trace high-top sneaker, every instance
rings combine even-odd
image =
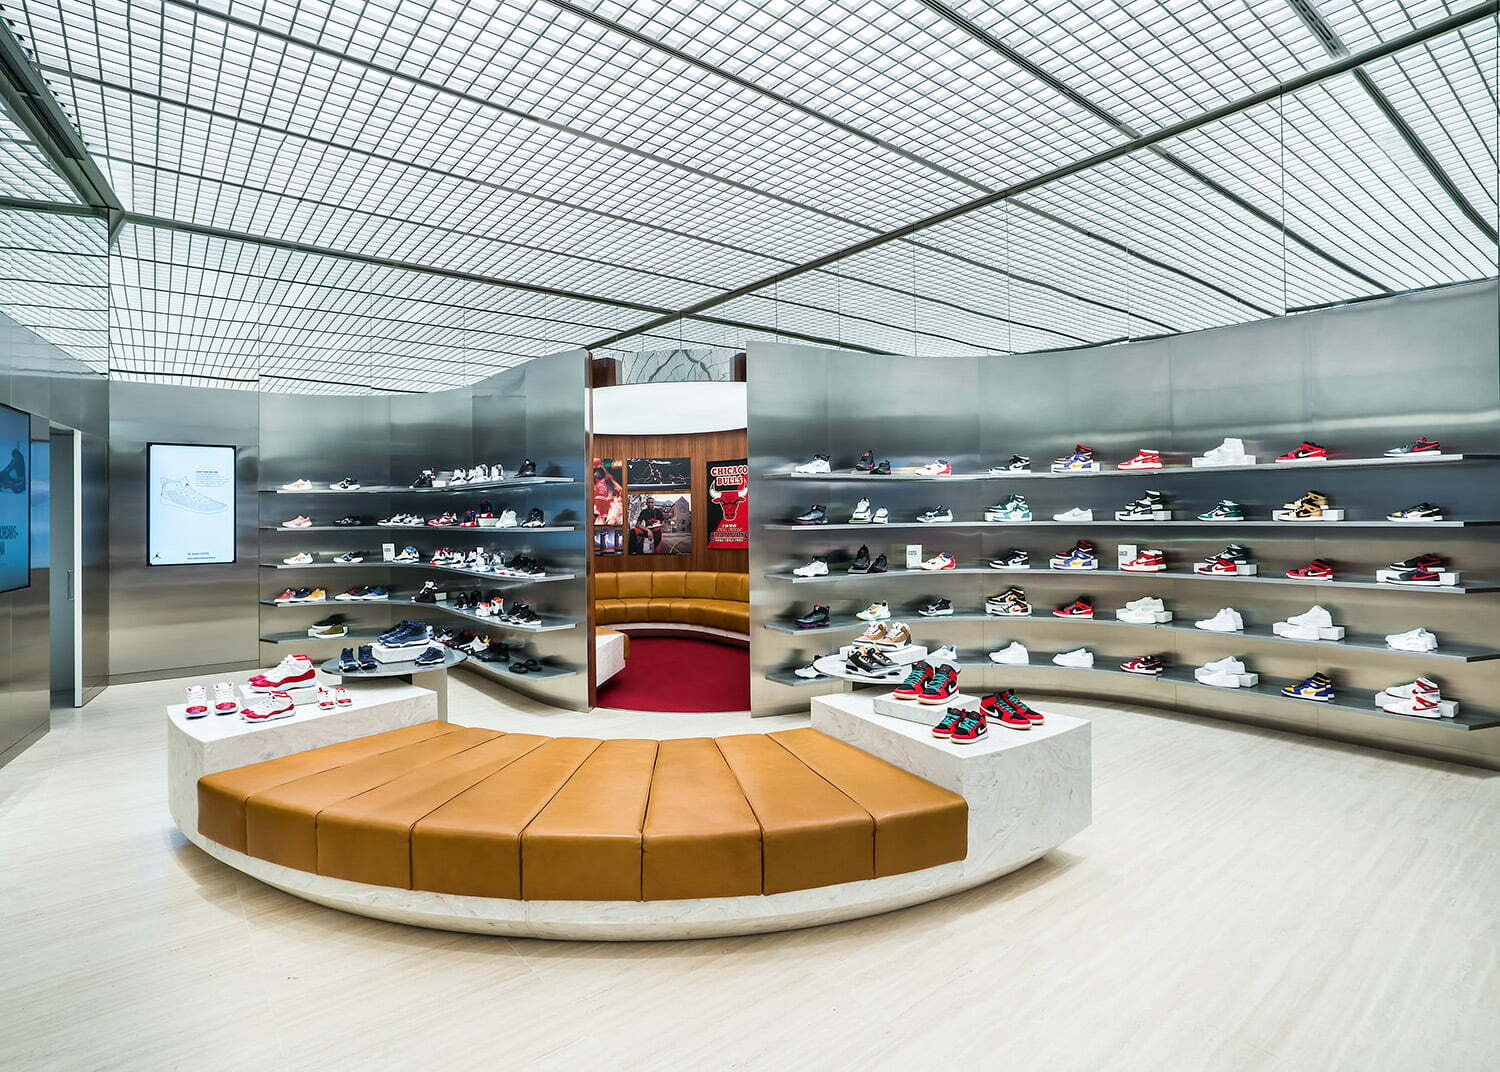
[[[1031,457],[1014,454],[1006,462],[990,467],[989,474],[994,475],[999,475],[1018,472],[1029,472],[1031,468]]]
[[[1282,686],[1281,695],[1292,698],[1324,702],[1332,702],[1335,694],[1334,683],[1328,676],[1321,673],[1315,673],[1302,681]]]
[[[995,558],[989,561],[990,568],[1002,571],[1016,571],[1030,569],[1029,552],[1023,549],[1011,548]]]
[[[1288,463],[1326,460],[1328,456],[1327,448],[1311,442],[1303,441],[1299,445],[1276,458],[1276,463]]]
[[[1054,617],[1069,619],[1093,619],[1095,611],[1094,606],[1088,601],[1081,597],[1068,604],[1057,607],[1051,612]]]
[[[525,521],[522,523],[521,527],[525,527],[540,528],[546,525],[544,513],[541,509],[533,507],[529,511]]]
[[[1140,449],[1133,457],[1117,464],[1117,469],[1127,471],[1152,470],[1163,468],[1163,463],[1159,452],[1155,450]]]
[[[869,572],[872,574],[879,574],[888,572],[888,562],[887,557],[884,553],[880,553],[873,561],[870,566]]]
[[[1245,514],[1242,506],[1235,501],[1224,499],[1209,510],[1197,515],[1197,519],[1201,521],[1245,521]]]
[[[536,476],[536,464],[531,458],[525,458],[514,474],[515,478],[526,478]],[[502,476],[493,479],[503,479],[503,468],[501,468]]]
[[[1286,577],[1298,580],[1319,581],[1331,581],[1334,577],[1334,566],[1326,560],[1320,559],[1315,559],[1303,566],[1291,568],[1285,571]]]
[[[1301,497],[1285,504],[1281,509],[1273,510],[1272,516],[1275,521],[1301,521],[1322,519],[1331,506],[1331,500],[1321,492],[1310,490]]]
[[[919,703],[926,705],[945,704],[958,693],[959,670],[951,664],[944,663],[933,667],[931,673],[922,684],[916,698]]]
[[[1052,556],[1050,560],[1050,568],[1060,570],[1092,570],[1099,567],[1095,548],[1091,541],[1080,539],[1075,544],[1073,548],[1061,554]]]
[[[1138,498],[1128,504],[1122,509],[1115,512],[1115,519],[1121,521],[1160,520],[1170,520],[1171,514],[1166,508],[1161,491],[1147,490]]]
[[[923,659],[912,664],[904,681],[893,689],[892,696],[897,699],[908,700],[917,699],[926,683],[934,672],[934,667]]]
[[[1099,462],[1095,459],[1093,449],[1083,444],[1077,444],[1071,455],[1064,456],[1054,460],[1051,467],[1052,472],[1098,472],[1100,468]]]
[[[965,712],[949,733],[948,738],[953,744],[968,744],[982,739],[987,736],[988,720],[984,712]]]
[[[1167,569],[1164,551],[1157,549],[1141,549],[1133,557],[1121,563],[1119,567],[1122,571],[1147,573],[1164,571]]]
[[[1012,494],[1002,502],[985,510],[984,520],[990,522],[1028,522],[1032,520],[1032,511],[1026,498],[1020,494]]]
[[[853,471],[857,473],[869,473],[874,469],[876,464],[874,453],[870,450],[866,450],[860,456],[858,460],[853,467]]]

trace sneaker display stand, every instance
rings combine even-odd
[[[558,707],[587,709],[590,650],[586,531],[587,508],[586,355],[576,351],[542,357],[455,390],[407,396],[342,396],[270,394],[260,395],[259,526],[261,652],[272,664],[287,650],[306,650],[320,660],[368,642],[406,617],[504,642],[516,656],[536,658],[547,666],[544,674],[511,674],[508,661],[488,663],[459,656],[447,662]],[[542,577],[515,577],[428,563],[434,551],[447,547],[530,556],[545,568]],[[497,593],[507,607],[522,601],[540,616],[536,625],[520,625],[457,608],[452,600],[412,601],[428,579],[447,592]],[[379,520],[408,512],[430,518],[477,508],[486,499],[492,504],[495,526],[380,525]],[[456,483],[441,478],[457,467],[498,464],[507,467],[506,479]],[[275,605],[274,596],[287,587],[323,587],[329,598],[316,604]],[[309,638],[307,626],[335,612],[345,617],[349,632],[343,637]],[[497,527],[501,512],[512,509],[522,518],[535,507],[547,518],[544,527]],[[391,593],[385,601],[339,600],[333,597],[355,586],[384,586]],[[425,469],[439,472],[438,486],[412,488],[408,485]],[[418,562],[388,561],[390,555],[409,545],[420,552]],[[286,529],[281,522],[299,513],[315,521],[311,528]],[[343,551],[363,551],[363,563],[335,564],[330,559]],[[328,486],[346,475],[359,479],[360,490],[334,491]],[[535,459],[537,475],[517,478],[510,474],[527,458]],[[304,550],[316,557],[312,564],[286,565],[282,560]],[[311,489],[284,492],[281,485],[305,477]],[[396,666],[396,651],[376,658]],[[334,525],[349,516],[363,524]]]
[[[345,683],[381,679],[394,679],[415,683],[420,676],[420,683],[437,697],[438,718],[447,720],[448,702],[447,671],[454,667],[472,662],[467,654],[454,648],[443,648],[444,658],[442,662],[429,665],[418,665],[413,661],[417,655],[426,650],[425,646],[412,649],[384,649],[389,654],[405,654],[405,658],[379,660],[380,664],[375,670],[347,671],[340,669],[338,658],[329,659],[319,666],[320,672],[338,678]]]
[[[957,646],[968,692],[1010,685],[1150,703],[1460,760],[1495,749],[1467,733],[1500,725],[1500,544],[1489,530],[1500,521],[1500,383],[1495,372],[1494,284],[1477,284],[1430,295],[1400,296],[1158,340],[1028,355],[940,357],[875,356],[769,342],[749,344],[748,449],[756,497],[751,544],[752,710],[757,716],[804,709],[810,697],[850,687],[841,675],[800,680],[786,671],[849,641],[862,626],[852,612],[881,599],[924,647]],[[1160,548],[1167,568],[1158,572],[987,569],[988,560],[1016,546],[1042,564],[1082,537],[1095,543],[1101,566],[1113,566],[1119,545]],[[1434,720],[1379,711],[1375,694],[1418,673],[1435,674],[1464,717]],[[789,521],[819,502],[839,522],[861,497],[889,513],[885,526],[792,526]],[[1194,682],[1191,669],[1229,655],[1244,658],[1256,687],[1219,690]],[[1448,560],[1434,586],[1393,585],[1389,564],[1430,551]],[[1344,636],[1281,635],[1272,627],[1316,603],[1326,605]],[[1224,576],[1194,574],[1193,567],[1234,541],[1246,545],[1256,572]],[[1321,671],[1335,680],[1337,696],[1331,705],[1280,695],[1280,687]],[[1271,514],[1315,488],[1335,504],[1322,520],[1275,521]],[[988,618],[976,611],[1011,584],[1025,590],[1033,615]],[[1415,360],[1444,385],[1415,408],[1398,375]],[[1026,495],[1034,522],[985,523],[985,511],[1014,493]],[[1166,622],[1119,622],[1114,612],[1144,595],[1164,600]],[[1148,488],[1160,492],[1170,519],[1113,520]],[[1093,447],[1098,473],[1051,473],[1051,460],[1069,455],[1078,442]],[[849,558],[861,542],[899,568],[880,575],[847,573]],[[1436,651],[1391,649],[1382,637],[1421,626],[1438,635]],[[1385,514],[1419,501],[1440,505],[1444,523],[1392,523]],[[1243,615],[1245,631],[1223,635],[1191,627],[1226,606]],[[1329,445],[1332,457],[1292,465],[1272,461],[1303,439]],[[1041,612],[1084,596],[1099,609],[1093,621],[1058,621]],[[785,627],[814,603],[830,606],[831,627],[798,633]],[[1427,460],[1382,454],[1420,435],[1445,444]],[[1148,653],[1163,657],[1169,672],[1159,677],[1126,674],[1119,663]],[[986,656],[1018,639],[1034,653],[1027,666],[995,665]],[[1092,670],[1052,666],[1049,653],[1085,646],[1095,655]],[[1286,575],[1316,558],[1334,562],[1335,577],[1325,582]],[[855,475],[850,468],[865,449],[891,464],[891,475]],[[1121,470],[1115,466],[1145,448],[1162,452],[1161,469]],[[789,570],[815,555],[829,561],[829,576],[794,580]],[[1225,498],[1243,506],[1244,520],[1195,520]],[[936,573],[899,570],[946,551],[960,568]],[[1223,465],[1192,464],[1230,438],[1243,448]],[[957,615],[925,620],[916,611],[939,597],[953,601]],[[957,477],[921,477],[914,469],[936,457],[949,460]],[[813,453],[830,456],[829,474],[792,475]],[[1030,457],[1031,471],[988,473],[1014,454]],[[940,418],[918,412],[938,383],[945,399]],[[1090,510],[1094,521],[1070,525],[1050,519],[1070,509]],[[941,505],[955,520],[924,526],[918,516]]]

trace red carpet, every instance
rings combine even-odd
[[[750,698],[748,650],[740,647],[692,638],[634,636],[631,640],[626,668],[598,689],[597,706],[630,710],[673,712],[713,712],[749,710]]]

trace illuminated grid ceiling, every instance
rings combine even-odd
[[[1338,300],[1497,275],[1497,33],[1494,11],[1439,36],[1090,168],[1070,166],[1467,10],[1438,0],[538,0],[357,0],[2,0],[9,19],[129,213],[113,258],[110,367],[124,377],[255,384],[278,390],[435,390],[571,345],[620,351],[743,344],[752,338],[828,340],[872,351],[927,354],[1028,351],[1203,328]],[[834,261],[830,255],[1031,180],[1067,170],[1051,181]]]

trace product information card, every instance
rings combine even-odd
[[[195,445],[154,443],[148,445],[148,565],[230,563],[235,560],[235,447],[229,446]]]

